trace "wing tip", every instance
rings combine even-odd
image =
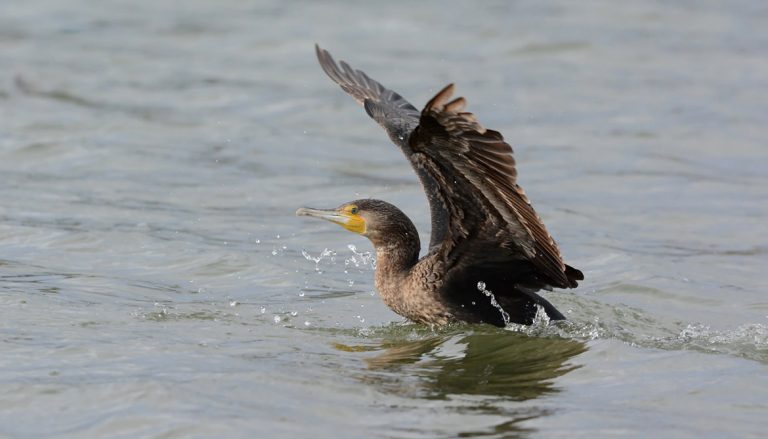
[[[459,113],[463,111],[466,107],[467,103],[465,97],[459,97],[445,104],[445,109],[450,112]]]
[[[325,62],[326,58],[330,56],[329,52],[326,50],[321,48],[318,43],[315,43],[315,50],[316,56],[321,65]]]
[[[444,106],[446,102],[453,94],[455,88],[453,83],[450,83],[444,87],[426,104],[425,109],[430,110],[439,109]]]
[[[330,79],[342,87],[346,84],[358,85],[354,78],[356,72],[345,62],[341,59],[338,63],[333,57],[328,50],[322,49],[316,42],[315,46],[317,59],[322,69]]]
[[[583,272],[571,266],[566,264],[565,267],[564,273],[568,281],[570,288],[576,288],[578,285],[578,281],[584,280],[584,276]]]

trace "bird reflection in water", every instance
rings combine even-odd
[[[489,328],[475,331],[443,333],[416,340],[404,340],[402,335],[383,340],[379,346],[353,346],[337,345],[338,350],[353,351],[380,352],[363,360],[367,367],[356,378],[382,392],[411,399],[436,400],[452,400],[452,410],[471,410],[479,414],[499,416],[505,421],[491,427],[491,431],[479,432],[463,432],[462,436],[506,432],[522,432],[526,430],[518,424],[522,421],[548,415],[547,410],[530,404],[513,404],[558,392],[553,380],[579,367],[567,361],[587,350],[585,343],[569,339],[533,337],[519,333]],[[454,405],[457,399],[461,399],[463,404]]]

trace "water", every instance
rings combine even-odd
[[[768,118],[768,10],[763,2],[483,2],[384,2],[353,5],[342,2],[163,2],[31,1],[6,5],[0,17],[0,393],[0,436],[17,438],[60,437],[424,438],[445,437],[762,436],[768,424],[768,302],[762,277],[768,264],[768,171],[765,122]],[[436,330],[406,323],[387,309],[374,292],[370,243],[331,224],[293,216],[298,206],[330,207],[368,195],[394,202],[411,217],[428,243],[429,225],[425,197],[406,161],[362,110],[324,76],[313,58],[315,41],[420,105],[451,81],[484,125],[502,131],[515,147],[521,181],[567,258],[587,276],[579,289],[545,294],[570,321],[505,331],[479,325]]]

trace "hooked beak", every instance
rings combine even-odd
[[[346,224],[348,218],[341,213],[336,211],[335,209],[327,209],[329,210],[308,208],[302,207],[297,210],[296,213],[297,216],[305,216],[314,217],[322,219],[336,223],[342,225]]]
[[[326,210],[322,209],[304,208],[305,207],[297,209],[296,214],[298,216],[306,216],[318,218],[338,224],[350,231],[361,234],[365,233],[365,220],[359,215],[349,213],[335,209],[330,209]]]

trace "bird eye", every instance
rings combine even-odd
[[[350,209],[350,213],[353,214],[357,214],[359,209],[358,208],[357,206],[352,206]]]

